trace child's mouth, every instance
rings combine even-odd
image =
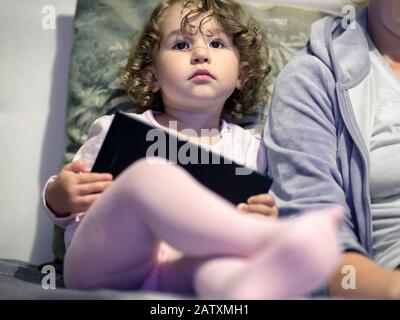
[[[189,77],[189,80],[195,79],[198,80],[204,80],[215,79],[215,78],[208,70],[204,69],[199,69]]]

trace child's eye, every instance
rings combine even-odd
[[[176,43],[173,47],[173,49],[180,50],[188,49],[189,48],[189,44],[187,42],[183,41],[180,41]]]
[[[210,42],[210,47],[215,48],[224,48],[224,44],[223,41],[219,40],[212,40],[214,41]]]

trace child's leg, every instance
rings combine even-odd
[[[67,286],[90,288],[98,287],[129,288],[138,288],[156,262],[159,241],[164,240],[174,247],[190,256],[199,257],[225,255],[239,255],[248,256],[264,245],[265,241],[279,233],[274,223],[268,223],[247,217],[230,204],[201,185],[182,169],[160,160],[157,164],[151,164],[142,159],[131,166],[115,180],[113,185],[93,204],[80,224],[68,249],[65,259],[65,281]],[[170,260],[169,265],[175,265]]]
[[[68,250],[65,262],[65,274],[66,284],[71,287],[82,287],[139,288],[142,283],[156,262],[157,247],[161,238],[189,256],[205,258],[225,256],[249,257],[264,251],[266,244],[275,242],[294,222],[283,223],[271,221],[262,221],[251,218],[239,212],[231,205],[206,189],[196,182],[185,172],[177,167],[161,163],[155,165],[140,161],[123,173],[92,207],[78,229]],[[187,280],[182,277],[186,266],[173,261],[169,264],[170,268],[161,273],[165,276],[161,282],[167,283],[174,273],[179,282],[191,281],[191,272],[195,265],[188,264]],[[314,241],[320,248],[333,243],[332,236]],[[331,249],[326,252],[335,256]]]
[[[339,249],[336,241],[337,225],[341,217],[341,210],[336,207],[319,212],[314,212],[288,222],[286,228],[282,228],[281,236],[270,242],[261,250],[250,258],[223,257],[211,259],[203,263],[198,269],[195,275],[194,285],[197,293],[200,297],[212,298],[251,299],[283,299],[298,297],[318,288],[327,279],[334,269],[339,256]]]

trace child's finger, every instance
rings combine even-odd
[[[76,213],[83,212],[87,211],[94,202],[100,197],[101,193],[97,193],[97,194],[86,195],[79,198],[76,205],[75,204],[74,210]]]
[[[257,213],[268,216],[276,216],[277,214],[277,212],[276,207],[272,207],[260,204],[248,204],[246,210],[247,211],[253,213]]]
[[[91,183],[103,181],[110,181],[114,178],[113,177],[111,174],[107,173],[83,173],[79,175],[78,175],[77,179],[79,184]]]
[[[113,181],[100,181],[102,182],[98,182],[88,183],[82,184],[78,186],[78,195],[83,196],[81,195],[85,195],[99,193],[103,192],[103,191],[112,185]]]
[[[240,203],[237,205],[237,209],[241,211],[247,211],[247,204],[245,203]]]
[[[264,204],[269,206],[273,206],[275,205],[275,201],[272,195],[271,195],[267,193],[263,193],[265,194],[261,194],[253,196],[249,198],[248,199],[248,203],[251,204]]]
[[[64,170],[71,171],[75,173],[84,172],[89,172],[90,170],[88,166],[85,161],[81,160],[77,160],[77,161],[72,162],[64,166]]]

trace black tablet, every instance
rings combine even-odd
[[[248,197],[258,194],[267,193],[272,183],[270,178],[234,162],[222,156],[207,150],[196,144],[187,141],[163,129],[154,127],[135,117],[125,113],[117,112],[109,129],[92,169],[93,172],[109,172],[115,177],[136,160],[150,156],[162,157],[181,166],[200,182],[213,191],[234,204],[247,201]]]

